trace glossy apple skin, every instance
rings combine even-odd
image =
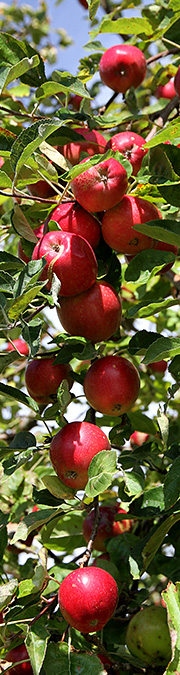
[[[104,414],[114,416],[122,415],[130,409],[138,396],[140,383],[139,373],[133,364],[125,358],[114,356],[105,356],[94,362],[88,370],[85,376],[84,383],[84,391],[89,404],[96,410]]]
[[[99,68],[100,76],[103,83],[118,93],[124,93],[131,87],[137,88],[142,82],[146,74],[146,60],[142,51],[138,48],[131,45],[124,44],[120,45],[116,45],[106,50],[103,54],[100,61]]]
[[[168,251],[173,252],[177,257],[178,251],[178,247],[169,244],[164,242],[157,241],[155,244],[154,249],[162,251]],[[163,266],[161,270],[158,273],[156,273],[161,275],[167,273],[172,267],[174,263],[170,263],[168,264]]]
[[[46,279],[48,276],[48,268],[50,267],[51,272],[56,274],[61,283],[60,295],[65,296],[72,296],[88,288],[95,282],[97,275],[97,261],[93,250],[89,243],[81,236],[72,233],[60,231],[56,231],[48,232],[35,246],[32,257],[33,260],[41,259],[44,255],[47,263],[41,275],[41,279]],[[49,288],[51,280],[47,287]]]
[[[111,617],[115,611],[118,599],[118,590],[116,582],[110,574],[99,568],[91,567],[76,569],[68,575],[61,583],[58,594],[59,605],[63,616],[70,625],[83,633],[87,633],[101,630]]]
[[[171,658],[171,643],[170,634],[167,622],[167,614],[166,609],[162,607],[159,607],[155,606],[144,607],[142,611],[137,612],[129,622],[126,636],[126,640],[129,651],[138,658],[144,661],[147,665],[161,666],[168,663]]]
[[[97,281],[91,288],[84,292],[72,297],[61,299],[60,305],[57,309],[57,314],[64,329],[71,335],[78,335],[94,342],[98,342],[109,339],[118,329],[120,324],[122,315],[120,298],[113,287],[106,282],[102,281]]]
[[[74,129],[74,131],[84,137],[84,143],[82,140],[69,143],[63,146],[58,146],[58,149],[71,164],[74,165],[78,164],[80,162],[80,158],[81,152],[86,153],[90,156],[97,154],[103,154],[105,150],[106,142],[102,134],[95,130],[91,130],[79,127]]]
[[[51,212],[51,216],[50,220],[56,221],[60,226],[63,231],[70,232],[81,236],[89,242],[93,249],[95,249],[99,243],[101,234],[100,226],[96,218],[89,213],[77,203],[73,202],[68,202],[59,205]]]
[[[15,348],[17,348],[21,355],[25,356],[25,357],[29,355],[29,348],[26,342],[20,338],[16,338],[18,339],[13,340],[13,345],[9,342],[7,347],[7,351],[15,351]],[[18,354],[17,357],[18,359]],[[13,346],[14,344],[14,348]]]
[[[145,155],[149,151],[142,149],[145,142],[144,138],[137,134],[133,132],[126,131],[114,135],[108,142],[105,149],[105,153],[109,149],[115,151],[117,150],[124,155],[125,158],[129,160],[132,165],[133,169],[133,175],[136,176],[141,167],[142,160]]]
[[[154,371],[152,372],[163,373],[166,371],[167,367],[167,362],[164,360],[159,360],[161,361],[153,362],[148,364],[148,369]]]
[[[180,65],[176,73],[174,81],[174,85],[176,94],[180,97]]]
[[[92,167],[72,180],[71,184],[76,200],[88,211],[93,212],[97,212],[112,208],[116,204],[121,200],[125,193],[128,185],[127,174],[123,166],[115,159],[112,158],[101,162],[97,165]]]
[[[155,95],[158,99],[162,97],[168,99],[172,99],[176,94],[174,83],[174,80],[171,80],[164,85],[159,85],[156,90]]]
[[[29,655],[26,648],[25,644],[24,643],[10,650],[6,656],[7,661],[13,662],[15,664],[19,661],[24,659],[24,660],[29,658]],[[30,661],[28,662],[19,664],[18,666],[14,665],[14,666],[11,670],[7,671],[7,674],[11,675],[33,675],[33,672]]]
[[[50,448],[50,458],[55,471],[60,479],[64,484],[77,490],[84,488],[88,480],[88,468],[93,457],[99,452],[103,450],[110,451],[111,447],[107,437],[102,430],[93,424],[85,422],[71,422],[62,428],[53,438]]]
[[[144,432],[135,431],[130,437],[130,443],[133,448],[134,446],[135,445],[140,446],[148,440],[149,436],[150,435]]]
[[[18,257],[22,260],[27,264],[28,263],[30,259],[24,252],[22,247],[21,240],[19,240],[18,247]],[[41,239],[43,235],[44,224],[43,224],[37,228],[35,228],[34,233],[38,239]]]
[[[146,235],[132,229],[134,225],[161,218],[161,215],[156,206],[144,199],[130,195],[125,195],[119,204],[105,212],[102,221],[102,235],[105,241],[108,245],[119,253],[127,255],[135,255],[141,251],[149,248],[153,248],[154,244],[154,240]]]
[[[70,387],[72,386],[71,370],[69,364],[58,364],[54,365],[55,356],[54,355],[50,357],[35,358],[28,363],[25,373],[25,383],[29,394],[38,404],[47,404],[53,401],[53,395],[55,395],[61,383],[65,378],[68,382]]]
[[[122,513],[126,514],[127,512],[121,508],[118,503],[113,506],[109,506],[103,505],[99,507],[100,519],[97,534],[94,540],[94,548],[98,551],[106,551],[106,540],[121,534],[126,531],[130,531],[133,522],[129,520],[117,521],[116,522],[115,518],[118,514]],[[87,543],[91,536],[94,519],[94,508],[86,517],[83,522],[83,535]]]

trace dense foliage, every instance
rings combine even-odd
[[[57,53],[49,38],[50,26],[45,2],[41,2],[37,12],[30,6],[4,3],[0,16],[0,103],[1,107],[0,146],[0,211],[1,233],[0,272],[0,398],[1,404],[0,463],[0,651],[2,668],[9,668],[6,657],[10,649],[17,647],[20,662],[24,658],[18,648],[24,641],[27,649],[27,673],[66,675],[100,675],[126,672],[130,675],[180,673],[180,439],[180,397],[179,393],[180,373],[180,276],[177,250],[180,246],[180,122],[178,93],[169,99],[156,97],[156,89],[175,77],[180,63],[180,0],[161,0],[141,6],[128,0],[118,4],[109,0],[80,0],[83,12],[89,19],[90,38],[76,75],[52,68]],[[94,302],[91,296],[85,321],[91,328],[90,339],[83,334],[63,332],[63,314],[70,298],[60,296],[61,282],[53,263],[49,263],[49,283],[42,272],[47,261],[41,255],[32,257],[40,226],[42,234],[61,231],[58,221],[52,214],[54,208],[74,199],[71,184],[85,169],[98,166],[104,159],[103,152],[106,160],[115,159],[128,175],[128,197],[142,198],[158,208],[157,217],[136,223],[132,236],[147,235],[150,245],[129,259],[101,237],[95,248],[98,270],[97,281],[112,285],[118,316],[120,311],[117,293],[122,296],[122,318],[119,330],[116,313],[113,335],[108,325],[105,339],[93,338],[96,317],[90,313]],[[97,534],[99,503],[115,509],[115,522],[122,526],[121,530],[106,531],[105,556],[95,563],[112,575],[118,585],[119,597],[115,612],[102,631],[87,634],[69,627],[58,606],[58,585],[73,571],[92,563],[100,554],[93,543]],[[108,356],[125,357],[140,373],[140,385],[123,415],[96,413],[85,396],[87,377],[91,364]],[[92,452],[87,481],[73,484],[75,469],[69,466],[72,480],[63,482],[57,475],[50,460],[49,450],[54,436],[74,421],[96,425],[108,438],[107,447]],[[103,37],[105,33],[112,34],[112,42],[138,47],[146,58],[147,72],[140,86],[118,94],[103,84],[99,72],[99,63],[104,52]],[[169,643],[167,657],[154,661],[127,648],[126,632],[131,618],[142,608],[151,605],[160,608],[166,607],[171,639],[172,656],[169,663]],[[140,169],[133,173],[131,162],[108,143],[114,135],[126,131],[143,136],[146,147]],[[84,147],[80,159],[88,157],[87,166],[71,161],[63,146],[79,140],[79,130],[97,130],[106,140],[100,154],[87,154]],[[34,379],[34,391],[25,389],[25,370],[28,360],[37,357],[42,367]],[[54,389],[49,390],[50,377],[45,364],[50,349],[54,365],[67,365]],[[85,540],[83,523],[94,507],[89,544]],[[106,222],[100,209],[95,214],[97,231],[104,231]],[[66,49],[72,40],[62,28],[58,31],[60,44]],[[146,435],[136,437],[135,445],[129,437],[136,431]],[[96,101],[101,94],[107,101],[99,107]],[[29,349],[22,354],[22,339]],[[89,294],[88,283],[81,292]],[[46,71],[51,65],[52,73],[48,78]],[[99,313],[101,328],[104,320]]]

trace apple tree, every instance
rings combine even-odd
[[[0,462],[0,646],[1,672],[35,675],[105,675],[176,674],[180,672],[180,394],[180,278],[178,256],[180,245],[179,217],[180,211],[180,0],[158,0],[152,4],[124,1],[119,5],[111,0],[73,0],[89,23],[89,39],[75,75],[56,68],[56,50],[51,42],[49,17],[44,1],[36,11],[29,5],[2,3],[0,43],[0,98],[1,104],[0,149],[0,210],[1,232],[0,272],[0,399],[1,403]],[[71,40],[62,26],[59,30],[59,43],[66,49]],[[108,32],[112,44],[106,50],[102,39]]]

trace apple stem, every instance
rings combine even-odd
[[[87,566],[93,549],[94,540],[97,534],[100,519],[99,506],[99,502],[98,497],[97,495],[94,499],[93,503],[94,509],[94,517],[91,535],[90,539],[89,539],[87,547],[85,553],[80,561],[80,568]]]

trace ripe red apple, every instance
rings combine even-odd
[[[25,357],[29,355],[29,348],[26,342],[20,338],[19,338],[12,340],[13,344],[12,345],[9,341],[7,348],[7,351],[15,351],[15,348],[17,348],[21,355],[25,356]],[[18,354],[17,357],[18,359]]]
[[[89,404],[98,411],[106,415],[117,416],[121,415],[131,408],[137,397],[139,392],[140,382],[139,373],[133,364],[125,358],[114,356],[106,356],[99,359],[93,363],[86,373],[84,381],[84,391]]]
[[[140,446],[148,440],[149,436],[147,433],[138,431],[134,431],[132,435],[131,433],[130,439],[130,443],[133,448],[134,448],[134,445],[139,446]]]
[[[147,664],[156,667],[166,665],[171,658],[171,641],[169,629],[167,622],[167,613],[165,608],[153,605],[143,608],[143,610],[136,613],[129,622],[126,637],[127,645],[129,650],[133,655],[142,660]]]
[[[126,520],[116,521],[115,518],[120,513],[126,514],[127,512],[121,508],[119,504],[117,503],[112,506],[104,505],[99,507],[100,519],[97,534],[94,540],[94,548],[99,551],[106,551],[106,540],[121,534],[122,533],[131,529],[132,525],[132,520]],[[94,519],[94,508],[86,517],[83,522],[83,535],[87,543],[91,536]]]
[[[50,458],[55,471],[62,482],[66,485],[78,490],[84,488],[88,480],[88,468],[93,457],[99,452],[103,450],[110,451],[111,449],[108,439],[102,430],[93,424],[85,422],[71,422],[62,428],[53,438],[50,448]]]
[[[142,51],[138,48],[129,44],[122,44],[113,46],[104,52],[100,60],[99,69],[101,79],[103,83],[115,91],[120,93],[124,93],[131,87],[137,88],[142,82],[146,74],[146,60]]]
[[[74,109],[79,111],[81,102],[82,102],[83,98],[82,96],[75,94],[77,95],[72,95],[69,100],[68,105],[71,104]],[[85,2],[86,2],[86,0],[82,0]]]
[[[40,180],[35,183],[31,184],[28,185],[28,189],[32,196],[36,196],[38,197],[47,199],[52,197],[55,193],[54,189],[44,180]]]
[[[167,362],[164,360],[159,360],[161,361],[153,362],[149,363],[148,365],[148,369],[154,371],[152,372],[163,373],[166,371],[167,367]]]
[[[158,98],[158,99],[162,97],[168,99],[172,99],[176,94],[174,83],[174,79],[172,79],[164,85],[159,85],[156,90],[155,93],[156,98]]]
[[[62,203],[54,209],[51,213],[50,220],[53,220],[57,222],[62,230],[67,232],[71,232],[79,235],[86,239],[94,250],[99,243],[101,234],[100,226],[96,218],[89,213],[76,202],[71,201],[71,202]]]
[[[103,154],[105,150],[106,141],[102,135],[98,131],[94,130],[90,130],[82,127],[72,129],[77,133],[84,137],[85,141],[74,141],[63,146],[58,146],[59,152],[73,165],[78,164],[80,161],[81,152],[86,153],[90,156],[97,154]]]
[[[25,644],[24,643],[20,645],[16,647],[15,647],[8,652],[6,656],[6,660],[11,662],[15,664],[7,673],[7,675],[20,675],[33,675],[33,672],[30,661],[24,662],[18,665],[15,665],[19,661],[24,661],[29,658],[29,655],[26,648]]]
[[[58,316],[63,327],[70,335],[78,335],[94,342],[100,342],[108,339],[117,331],[121,321],[121,302],[119,297],[114,288],[105,281],[97,281],[91,288],[84,292],[72,297],[60,299],[60,305],[57,309]]]
[[[58,364],[54,365],[55,355],[51,356],[46,356],[42,358],[35,358],[28,363],[25,373],[25,383],[29,394],[37,403],[46,405],[52,401],[57,391],[59,386],[64,379],[68,381],[70,388],[72,385],[71,370],[69,364]]]
[[[180,97],[180,66],[179,66],[175,76],[174,83],[175,90],[176,94]]]
[[[157,241],[156,243],[155,241],[154,249],[162,251],[168,251],[173,252],[177,257],[178,251],[178,247],[175,246],[164,242]],[[170,270],[174,263],[170,263],[168,264],[163,266],[162,269],[156,274],[160,274],[160,275],[164,274]]]
[[[142,148],[145,143],[145,139],[139,135],[133,132],[125,131],[114,135],[108,142],[105,149],[105,153],[109,149],[115,151],[117,150],[124,155],[125,158],[129,160],[133,168],[133,172],[134,176],[136,176],[141,167],[142,160],[145,155],[148,151]]]
[[[82,237],[72,233],[60,231],[55,231],[49,232],[43,236],[39,243],[36,244],[33,251],[32,260],[41,259],[44,255],[47,263],[41,275],[41,279],[45,279],[49,276],[51,280],[53,271],[61,282],[60,295],[68,296],[75,295],[80,292],[89,288],[95,282],[97,275],[97,261],[93,250],[89,243]],[[49,289],[50,283],[47,284]]]
[[[24,252],[22,247],[21,240],[19,240],[18,247],[18,257],[22,260],[27,264],[28,263],[30,259]],[[37,228],[35,228],[34,233],[38,239],[41,239],[43,235],[44,224],[43,224]]]
[[[121,200],[127,189],[128,183],[127,178],[127,174],[124,168],[117,160],[110,158],[90,168],[72,180],[71,185],[76,199],[86,210],[94,212],[112,208],[116,204]]]
[[[132,229],[134,225],[161,218],[161,215],[156,206],[144,199],[131,195],[125,195],[119,204],[105,212],[102,221],[102,235],[107,244],[118,252],[128,255],[135,255],[145,249],[152,248],[154,245],[154,240],[146,235]]]
[[[0,156],[0,169],[1,167],[4,163],[4,161],[3,157]]]
[[[60,609],[63,616],[69,624],[78,630],[84,633],[89,633],[101,630],[111,617],[115,611],[118,599],[118,589],[115,581],[109,573],[99,568],[91,567],[85,567],[73,571],[63,580],[59,588],[58,597]]]

